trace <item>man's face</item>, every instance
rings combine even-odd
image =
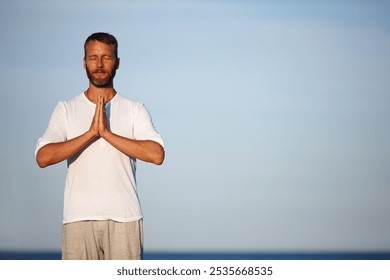
[[[111,87],[113,84],[113,80],[115,76],[117,67],[119,66],[119,58],[116,58],[113,49],[110,45],[94,40],[89,42],[86,46],[86,52],[84,60],[84,66],[86,70],[87,76],[90,82],[95,86],[99,88]]]

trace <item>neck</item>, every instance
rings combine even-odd
[[[108,102],[116,95],[116,91],[113,87],[103,88],[98,88],[91,84],[90,84],[88,89],[85,92],[86,97],[92,102],[96,104],[97,104],[99,96],[103,95],[105,103],[106,102]]]

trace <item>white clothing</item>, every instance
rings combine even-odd
[[[120,222],[129,222],[141,219],[143,217],[137,193],[136,178],[136,159],[126,155],[101,138],[67,160],[68,166],[64,195],[64,212],[63,223],[87,220],[112,220]],[[85,95],[81,94],[70,100],[63,102],[59,102],[52,115],[47,129],[43,136],[38,141],[36,152],[43,146],[49,143],[61,142],[72,139],[86,132],[90,127],[95,111],[96,105],[89,100]],[[106,105],[107,120],[111,131],[121,136],[137,140],[152,140],[164,146],[161,136],[156,132],[149,114],[143,103],[133,101],[118,94]]]

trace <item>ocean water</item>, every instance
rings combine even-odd
[[[390,260],[390,252],[283,252],[213,252],[144,252],[144,260]],[[12,251],[0,251],[0,260],[61,260],[61,252],[34,252]]]

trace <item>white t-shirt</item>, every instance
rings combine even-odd
[[[121,222],[128,222],[142,219],[142,213],[137,193],[137,189],[135,176],[136,172],[136,159],[126,155],[101,138],[67,160],[68,166],[64,195],[64,212],[63,223],[67,223],[85,220],[113,220]],[[70,100],[63,102],[59,102],[52,115],[47,129],[43,136],[38,141],[36,152],[43,146],[49,143],[61,142],[72,139],[86,132],[90,127],[95,111],[96,105],[89,100],[85,95],[81,94]],[[112,132],[121,136],[137,140],[152,140],[164,146],[161,136],[156,132],[149,114],[142,103],[133,101],[117,94],[106,106],[107,119]]]

